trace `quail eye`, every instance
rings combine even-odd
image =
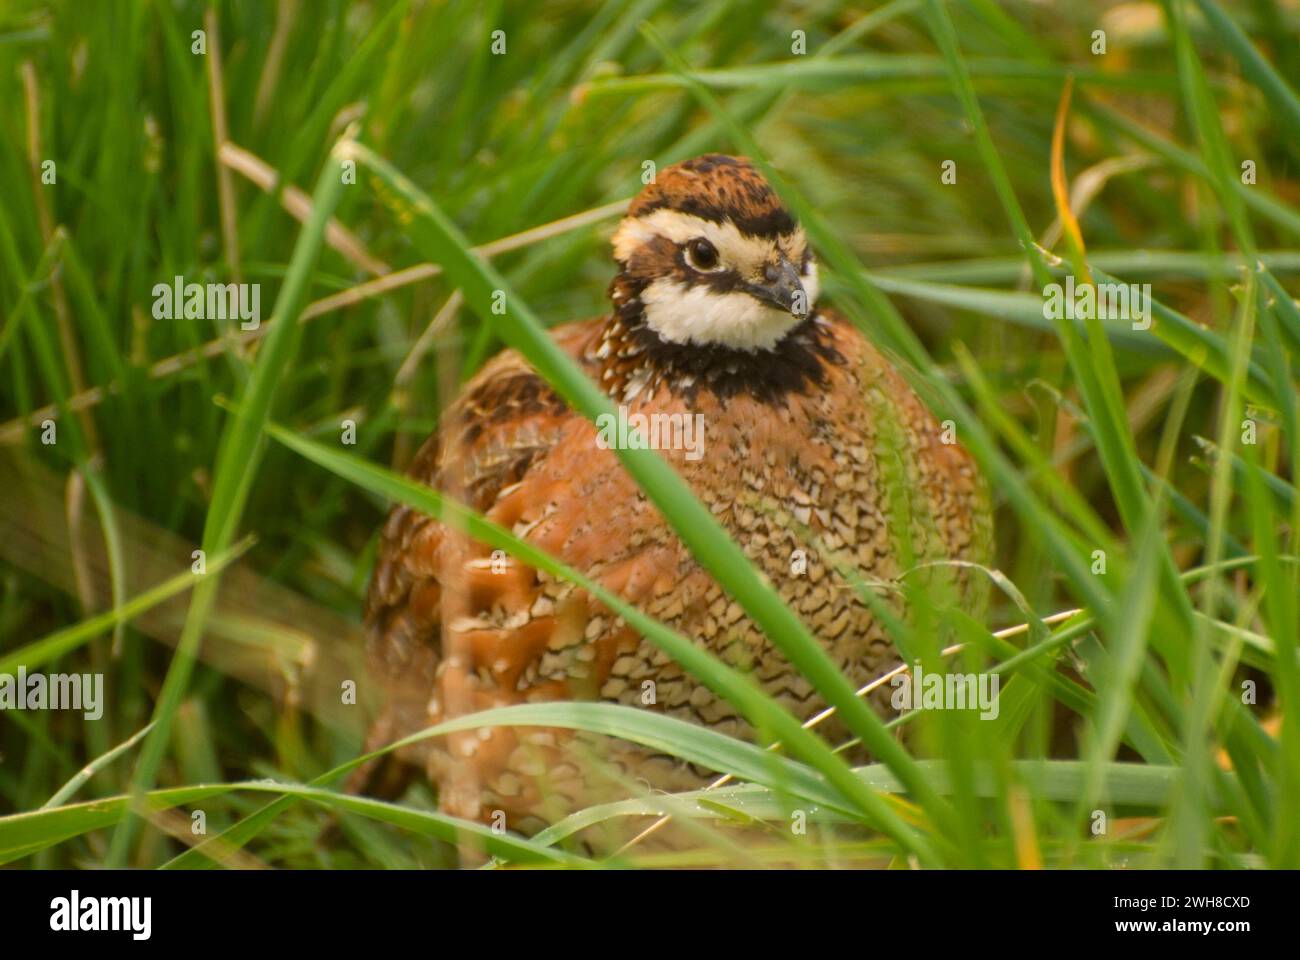
[[[707,239],[701,238],[692,239],[687,245],[686,252],[688,263],[697,270],[710,271],[717,269],[719,265],[719,256],[717,250]]]

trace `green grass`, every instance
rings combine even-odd
[[[915,0],[874,5],[725,2],[521,3],[217,4],[206,56],[190,52],[204,3],[9,4],[0,21],[0,183],[0,479],[0,667],[104,673],[107,707],[98,722],[62,712],[0,712],[0,861],[27,866],[454,866],[458,844],[481,845],[500,862],[570,866],[660,864],[649,847],[602,841],[670,815],[691,840],[679,864],[1300,867],[1300,663],[1300,450],[1295,362],[1300,350],[1300,174],[1292,127],[1300,112],[1300,15],[1289,4],[1170,0],[1137,8]],[[973,616],[952,603],[950,569],[884,586],[908,597],[909,619],[879,604],[895,642],[928,669],[992,670],[1003,680],[999,718],[921,711],[881,721],[665,462],[651,451],[618,451],[624,465],[693,551],[876,757],[854,770],[838,744],[802,727],[741,673],[480,516],[398,475],[458,385],[503,346],[520,350],[578,413],[594,418],[609,402],[546,337],[546,327],[605,311],[614,210],[544,229],[480,257],[470,249],[614,203],[637,192],[644,160],[663,165],[709,149],[752,155],[805,224],[824,265],[826,297],[896,361],[940,420],[951,419],[992,489],[997,555],[973,575],[991,584],[990,608]],[[535,566],[584,585],[752,721],[760,741],[750,745],[643,710],[599,704],[538,704],[454,720],[417,738],[475,725],[546,724],[654,746],[740,781],[676,798],[643,794],[578,812],[530,839],[453,821],[420,786],[394,804],[340,795],[341,777],[360,762],[368,687],[356,670],[361,600],[386,504],[410,503]],[[1065,275],[1153,284],[1153,326],[1043,319],[1042,288]],[[263,328],[249,336],[233,322],[153,319],[151,289],[174,278],[262,283]],[[218,159],[214,128],[311,198],[309,217]],[[437,265],[379,292],[348,290],[425,262]],[[880,586],[852,567],[842,571],[873,604]],[[905,531],[910,500],[896,476],[889,492]],[[362,704],[339,705],[344,679],[360,681]],[[806,32],[807,56],[791,56],[792,30]],[[490,32],[506,30],[507,54],[492,55]],[[343,420],[356,422],[356,446],[340,445]],[[202,809],[208,834],[192,835],[190,813]],[[1090,52],[1096,28],[1106,30],[1107,53]],[[208,572],[188,572],[199,548]]]

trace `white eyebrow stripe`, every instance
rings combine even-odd
[[[802,227],[798,228],[794,233],[776,240],[751,236],[743,233],[730,221],[719,223],[669,208],[660,208],[642,216],[625,218],[612,239],[616,260],[626,263],[637,248],[651,241],[658,235],[680,245],[697,237],[706,238],[729,262],[742,266],[753,266],[765,262],[777,244],[786,249],[800,249],[804,246]]]

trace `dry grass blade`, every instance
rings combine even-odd
[[[204,27],[208,37],[209,49],[205,59],[207,67],[210,117],[214,144],[224,144],[229,139],[224,89],[221,40],[217,8],[209,7],[204,13]],[[238,222],[233,183],[228,171],[223,164],[218,164],[216,169],[219,213],[226,260],[232,277],[237,284],[241,280]]]
[[[227,168],[240,173],[265,192],[274,193],[280,186],[280,178],[277,171],[251,152],[231,142],[223,136],[218,154],[224,179],[229,180]],[[382,276],[391,272],[391,268],[384,262],[369,253],[362,242],[332,216],[326,228],[325,238],[328,245],[357,266],[373,275]],[[311,215],[311,198],[294,184],[284,184],[280,194],[281,204],[288,213],[301,223],[305,223]]]

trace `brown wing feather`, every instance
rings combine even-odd
[[[394,505],[383,527],[365,606],[367,653],[372,672],[385,685],[384,712],[372,731],[367,745],[372,749],[428,724],[428,705],[443,659],[444,586],[453,565],[451,553],[467,549],[440,522],[405,505]],[[439,429],[420,447],[407,472],[411,477],[457,499],[480,512],[486,512],[508,488],[522,480],[532,464],[550,449],[570,415],[567,406],[515,351],[505,351],[485,365],[444,413]],[[569,324],[553,332],[559,345],[575,355],[599,327],[598,320]],[[354,777],[353,786],[376,792],[372,781],[379,768],[371,765]],[[403,760],[423,761],[429,748],[406,750]],[[394,789],[399,789],[405,778],[394,778]]]

